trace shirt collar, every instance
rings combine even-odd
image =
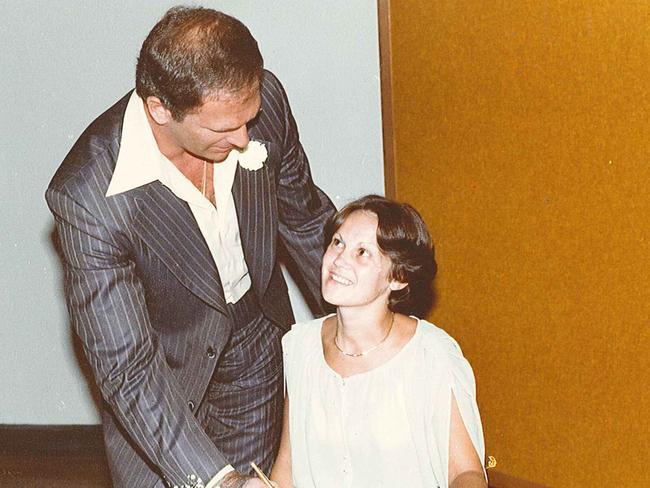
[[[160,152],[145,112],[144,104],[134,90],[130,98],[124,115],[121,142],[115,169],[106,193],[107,197],[123,193],[154,181],[159,181],[169,188],[181,199],[202,206],[211,205],[182,173]],[[215,193],[221,197],[230,194],[238,161],[238,151],[233,149],[222,163],[215,163]]]
[[[128,103],[124,116],[120,147],[114,172],[106,193],[107,197],[119,194],[158,180],[162,180],[161,161],[162,155],[159,150],[147,118],[143,102],[134,90]]]

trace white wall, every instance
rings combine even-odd
[[[144,36],[173,1],[28,0],[24,2],[1,2],[0,59],[0,189],[2,197],[0,220],[0,424],[91,424],[99,421],[88,384],[75,355],[62,291],[62,270],[51,241],[53,222],[42,195],[53,173],[85,126],[133,86],[135,59]],[[383,193],[383,183],[377,19],[375,0],[299,0],[265,1],[240,0],[234,1],[204,1],[202,5],[224,10],[246,23],[258,41],[267,66],[279,76],[286,88],[317,183],[331,196],[337,206],[356,196],[370,192]],[[298,316],[305,318],[307,313],[303,303],[296,302]]]

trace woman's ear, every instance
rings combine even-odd
[[[389,284],[391,291],[396,291],[404,289],[409,284],[407,283],[403,283],[396,280],[392,280]]]

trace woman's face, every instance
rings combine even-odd
[[[374,213],[363,211],[354,211],[334,233],[323,257],[322,272],[322,294],[326,301],[337,306],[361,306],[379,302],[387,304],[390,292],[403,286],[399,283],[389,279],[391,260],[380,251],[377,242],[378,219]]]

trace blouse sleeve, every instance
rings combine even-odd
[[[484,441],[481,421],[476,400],[476,387],[473,372],[469,363],[463,356],[460,348],[454,339],[437,327],[428,324],[427,331],[423,340],[421,377],[417,382],[424,386],[420,389],[421,395],[417,402],[423,405],[417,415],[423,415],[423,420],[413,420],[424,425],[424,442],[427,447],[421,450],[419,462],[429,464],[435,474],[436,482],[441,486],[448,486],[449,440],[452,392],[456,400],[463,421],[480,460],[484,465]]]
[[[282,339],[283,362],[284,380],[284,387],[285,395],[287,395],[288,390],[288,386],[290,382],[290,378],[293,377],[292,350],[292,344],[293,346],[295,332],[291,330],[285,334]]]
[[[290,393],[300,379],[301,373],[300,369],[303,368],[304,364],[312,336],[320,330],[317,326],[320,322],[320,318],[310,321],[293,324],[291,330],[284,335],[282,339],[283,360],[284,368],[285,391]]]
[[[458,352],[450,357],[450,366],[451,388],[459,408],[466,429],[471,439],[482,465],[484,465],[484,441],[481,421],[476,399],[476,388],[474,375],[471,367],[468,361],[463,357],[457,344],[456,347]],[[451,398],[448,406],[449,410],[451,406]]]

